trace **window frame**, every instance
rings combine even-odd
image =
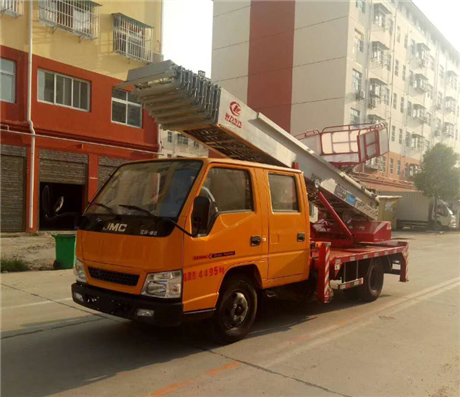
[[[56,72],[40,68],[37,71],[37,102],[66,108],[84,112],[89,113],[91,112],[91,82],[86,80]],[[65,78],[71,79],[71,93],[70,95],[72,104],[71,106],[62,104],[56,102],[57,92],[57,76]],[[52,102],[40,99],[39,72],[54,74],[53,75],[53,96],[54,102]],[[88,84],[88,96],[87,100],[88,104],[88,109],[84,109],[73,106],[73,97],[74,81]]]
[[[296,174],[291,174],[279,172],[272,170],[267,170],[267,179],[269,195],[269,199],[271,214],[275,215],[276,214],[301,214],[303,209],[299,195],[298,179]],[[294,182],[297,205],[298,209],[296,210],[274,210],[273,205],[272,196],[270,182],[270,175],[282,176],[292,178]]]
[[[133,102],[128,101],[128,95],[130,92],[118,89],[112,87],[111,106],[111,121],[112,123],[138,129],[143,129],[143,109],[141,104]],[[126,123],[115,121],[113,119],[113,102],[115,99],[115,102],[121,103],[126,105]],[[140,126],[139,126],[128,124],[128,105],[130,104],[140,108],[141,109],[140,116]],[[114,98],[113,95],[113,90],[115,90],[120,91],[126,93],[126,100],[123,100],[118,98]]]
[[[13,90],[12,95],[13,99],[12,101],[6,100],[0,98],[0,102],[10,103],[15,104],[16,102],[17,97],[16,93],[17,85],[17,62],[8,58],[0,57],[1,59],[12,63],[14,68],[14,72],[12,73],[0,69],[0,74],[3,74],[8,75],[13,77]]]
[[[212,230],[216,218],[221,215],[239,213],[257,213],[257,209],[255,197],[254,180],[250,169],[237,167],[233,167],[226,164],[214,164],[209,167],[204,177],[202,182],[199,187],[198,192],[196,198],[200,195],[202,189],[210,173],[214,169],[224,169],[234,171],[242,171],[248,175],[251,191],[252,205],[252,209],[251,209],[220,211],[214,214],[213,218],[209,226],[208,235]]]

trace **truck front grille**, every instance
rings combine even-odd
[[[139,279],[139,275],[123,273],[111,271],[106,270],[92,267],[88,267],[89,273],[92,278],[95,279],[111,283],[123,285],[128,286],[136,286]]]

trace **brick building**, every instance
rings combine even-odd
[[[161,60],[161,1],[99,1],[40,0],[32,2],[33,12],[29,20],[30,3],[20,0],[1,0],[1,99],[1,231],[8,232],[72,228],[68,220],[52,226],[44,217],[40,207],[40,193],[47,184],[54,198],[65,196],[65,211],[81,211],[118,164],[131,160],[155,158],[159,149],[158,128],[155,123],[127,91],[115,89],[114,85],[126,79],[127,70]],[[30,124],[28,115],[29,81],[29,62],[31,62],[30,89]],[[35,132],[35,154],[33,149],[32,126]],[[28,58],[32,42],[32,58]]]

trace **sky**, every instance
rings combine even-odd
[[[164,7],[164,49],[165,59],[171,59],[176,63],[194,71],[205,70],[207,77],[211,76],[211,68],[213,9],[213,4],[211,0],[165,0]],[[460,53],[460,0],[414,0],[414,2],[439,30],[454,46]]]

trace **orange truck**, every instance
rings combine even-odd
[[[367,302],[377,299],[381,292],[385,274],[398,274],[402,282],[408,281],[408,243],[391,240],[391,224],[376,220],[379,199],[340,169],[340,163],[360,162],[385,151],[384,126],[342,127],[308,135],[319,140],[319,149],[312,150],[265,117],[249,108],[227,92],[205,79],[168,61],[130,72],[127,84],[135,87],[133,92],[164,128],[179,131],[227,157],[222,159],[164,159],[127,163],[116,170],[85,210],[77,234],[76,283],[72,285],[72,299],[80,305],[116,316],[162,326],[174,326],[190,319],[211,318],[216,336],[224,343],[236,342],[246,336],[254,322],[262,295],[281,296],[286,292],[295,292],[300,299],[308,300],[315,295],[322,303],[332,300],[334,289],[345,290],[348,295]],[[335,147],[334,166],[324,155],[337,133],[348,138],[349,146],[340,150]],[[309,210],[314,208],[319,217],[313,223]]]

